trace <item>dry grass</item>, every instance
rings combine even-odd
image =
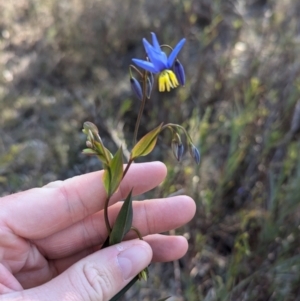
[[[126,300],[155,300],[162,296],[173,295],[173,300],[277,300],[299,300],[299,244],[300,162],[298,158],[300,119],[300,4],[293,0],[271,1],[229,1],[185,0],[179,1],[87,0],[57,1],[14,0],[0,2],[0,195],[10,193],[101,168],[97,160],[83,157],[80,153],[85,144],[81,131],[82,122],[88,120],[97,124],[108,147],[115,151],[117,145],[126,141],[129,145],[139,104],[131,95],[127,73],[131,58],[143,56],[141,39],[152,31],[156,32],[160,40],[173,45],[184,35],[188,41],[180,56],[187,73],[187,87],[167,94],[155,94],[147,105],[141,129],[141,135],[163,121],[180,123],[187,127],[202,152],[201,168],[194,167],[187,155],[179,166],[170,155],[168,135],[162,138],[152,157],[165,161],[169,169],[168,180],[151,195],[164,196],[182,189],[195,198],[198,208],[196,217],[189,225],[177,231],[186,235],[191,243],[188,255],[179,262],[153,266],[150,282],[135,286],[127,295]]]

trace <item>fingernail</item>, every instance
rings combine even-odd
[[[135,245],[121,252],[118,256],[118,262],[123,275],[124,280],[126,280],[135,276],[143,269],[148,265],[151,259],[150,257],[150,253],[147,251],[146,247],[139,245]]]

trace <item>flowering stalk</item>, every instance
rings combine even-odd
[[[180,129],[184,132],[188,140],[188,142],[192,142],[192,139],[188,132],[187,132],[185,128],[180,125],[171,123],[169,123],[165,125],[161,128],[163,129],[167,128],[174,129],[172,128]]]
[[[149,71],[152,77],[152,73],[158,74],[158,88],[160,92],[168,91],[169,92],[172,88],[176,88],[179,84],[184,85],[185,81],[185,78],[183,66],[178,62],[177,56],[184,44],[186,40],[182,39],[175,47],[174,49],[170,46],[165,44],[160,46],[155,34],[151,32],[152,38],[152,45],[145,39],[143,39],[143,43],[147,54],[147,60],[132,59],[136,65],[144,70],[142,77],[142,101],[138,115],[135,127],[134,134],[134,144],[136,144],[137,140],[138,131],[146,100],[147,96],[147,81],[148,77],[147,74]],[[162,50],[163,46],[171,49],[171,53],[168,58]],[[140,99],[140,90],[136,83],[135,90]],[[130,75],[132,79],[131,68],[130,70]],[[136,70],[137,70],[134,66],[130,66]],[[175,64],[173,68],[173,65],[175,60]]]
[[[123,174],[122,179],[124,178],[128,171],[130,167],[133,162],[133,160],[134,159],[130,158],[128,163],[127,164]]]
[[[184,151],[184,147],[179,133],[183,132],[186,138],[190,154],[198,165],[200,161],[200,154],[198,150],[194,145],[190,136],[184,127],[177,124],[169,123],[165,125],[161,124],[138,140],[138,132],[146,102],[150,97],[154,83],[154,76],[156,75],[158,79],[158,91],[164,92],[185,84],[185,76],[184,69],[177,57],[186,40],[184,39],[180,40],[178,44],[173,48],[168,45],[159,45],[158,41],[155,34],[151,32],[152,38],[152,45],[145,39],[142,40],[147,54],[146,60],[133,59],[133,61],[142,71],[133,65],[129,65],[130,81],[132,90],[137,97],[141,102],[135,126],[133,137],[134,145],[131,151],[130,157],[124,170],[122,146],[113,156],[110,152],[104,145],[99,135],[97,127],[89,122],[85,122],[83,131],[87,136],[87,148],[83,152],[90,155],[96,155],[102,163],[104,168],[103,183],[107,196],[104,207],[104,218],[108,236],[102,248],[121,242],[129,231],[134,231],[139,239],[143,239],[140,233],[132,224],[133,217],[132,194],[133,187],[124,201],[114,224],[111,226],[109,221],[108,212],[109,202],[112,195],[116,192],[134,160],[139,157],[148,155],[155,148],[159,134],[166,128],[170,129],[172,134],[172,149],[175,156],[178,161],[182,159]],[[147,269],[145,269],[126,286],[121,292],[110,300],[113,301],[123,294],[137,279],[147,279]],[[172,51],[168,57],[161,49],[166,47]],[[133,72],[137,74],[139,78],[133,77]]]
[[[111,229],[112,231],[110,224],[108,216],[108,209],[110,198],[110,197],[109,195],[106,199],[104,206],[104,215],[105,225],[107,230],[108,236],[111,234]]]
[[[143,82],[142,89],[142,99],[139,111],[137,118],[137,119],[135,126],[134,135],[133,142],[134,140],[134,146],[137,142],[137,139],[138,131],[145,106],[146,101],[147,97],[146,88],[147,90],[146,84],[147,86],[147,71],[144,71],[142,79],[142,84]]]

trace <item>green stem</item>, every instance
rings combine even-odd
[[[145,71],[143,75],[143,88],[142,86],[143,92],[143,97],[140,108],[137,119],[135,126],[134,135],[134,146],[137,142],[137,139],[138,131],[140,124],[141,119],[144,109],[146,101],[146,90],[147,76],[147,72]]]
[[[105,202],[104,210],[104,214],[105,224],[107,229],[108,235],[109,236],[112,230],[109,222],[108,215],[108,208],[110,197],[111,196],[108,196]]]
[[[122,180],[124,178],[128,171],[130,167],[133,162],[133,160],[131,157],[123,173]]]
[[[177,124],[169,123],[167,124],[165,124],[162,128],[162,130],[166,128],[173,128],[171,127],[179,128],[184,132],[188,140],[188,141],[192,143],[192,141],[191,137],[188,133],[185,128]]]
[[[133,77],[131,69],[133,69],[142,77],[143,77],[142,73],[133,65],[130,65],[129,68],[129,72],[131,77]]]

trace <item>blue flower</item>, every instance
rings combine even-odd
[[[152,38],[152,46],[144,37],[143,42],[145,50],[149,59],[149,61],[137,59],[132,59],[135,64],[141,68],[147,71],[155,74],[159,74],[158,81],[159,87],[159,91],[163,92],[164,90],[170,91],[171,88],[176,88],[179,84],[178,80],[175,74],[172,69],[175,60],[178,54],[185,43],[186,39],[182,39],[175,47],[172,51],[168,58],[166,53],[162,51],[159,43],[155,34],[151,32]]]

